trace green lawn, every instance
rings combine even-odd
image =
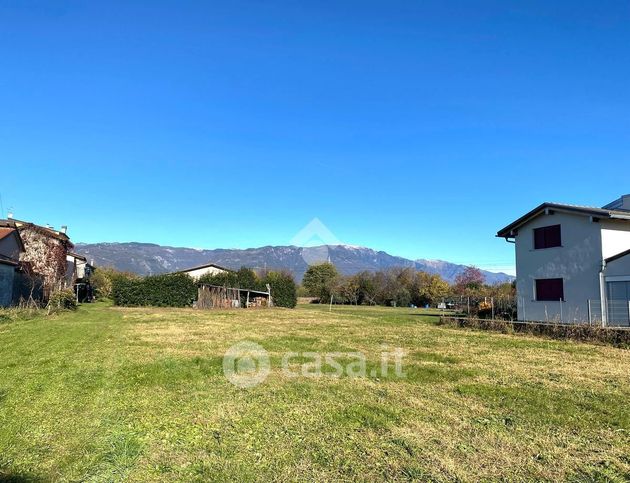
[[[60,316],[0,324],[0,480],[80,481],[335,480],[413,479],[424,480],[580,480],[625,481],[630,479],[630,351],[610,347],[440,327],[429,313],[410,309],[367,308],[302,306],[294,310],[225,311],[207,312],[172,309],[122,309],[96,304]],[[380,366],[381,345],[405,348],[404,377],[336,378],[329,373],[319,378],[289,377],[279,368],[284,352],[363,352],[368,358],[368,373]],[[239,389],[225,380],[221,358],[229,346],[242,340],[258,342],[270,353],[272,369],[265,383],[250,389]]]

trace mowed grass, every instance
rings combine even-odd
[[[51,318],[0,324],[0,480],[41,481],[376,480],[576,480],[626,481],[630,479],[630,351],[602,346],[448,328],[435,325],[436,318],[427,312],[408,309],[336,307],[300,306],[296,310],[202,311],[171,309],[124,309],[96,304]],[[364,352],[368,362],[368,378],[288,376],[279,368],[284,352]],[[240,390],[224,379],[222,356],[232,344],[244,340],[260,343],[271,354],[272,372],[262,385]],[[372,369],[379,368],[382,346],[403,348],[405,377],[369,375]]]

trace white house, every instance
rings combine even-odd
[[[602,208],[586,207],[553,203],[544,203],[499,231],[497,235],[515,244],[518,306],[518,320],[557,321],[567,323],[589,322],[612,326],[630,326],[630,195],[626,195]]]
[[[79,280],[83,281],[89,278],[95,268],[88,262],[86,257],[73,252],[69,252],[66,256],[66,277],[68,285],[71,286],[75,284]]]
[[[230,272],[231,270],[212,263],[194,267],[177,272],[178,273],[184,273],[188,275],[192,278],[196,280],[203,276],[208,274],[213,275],[217,275],[215,274]]]

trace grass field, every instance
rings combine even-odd
[[[173,309],[122,309],[96,304],[54,317],[0,324],[0,480],[31,481],[60,481],[355,480],[393,479],[400,480],[576,480],[626,481],[630,479],[630,351],[610,347],[440,327],[429,313],[408,309],[360,308],[301,306],[294,310],[202,312]],[[405,348],[404,376],[334,377],[330,372],[319,378],[289,376],[279,369],[284,352],[363,352],[367,358],[368,374],[379,366],[382,345]],[[244,340],[260,343],[270,354],[272,370],[265,382],[251,389],[239,389],[224,379],[222,356],[232,344]]]

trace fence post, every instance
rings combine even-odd
[[[592,326],[592,313],[591,300],[589,299],[587,300],[588,312],[588,316],[589,326]]]
[[[494,298],[495,297],[491,297],[492,316],[492,320],[494,320],[495,316]]]
[[[561,323],[564,323],[563,318],[563,310],[562,299],[559,299],[560,305],[560,319]]]

